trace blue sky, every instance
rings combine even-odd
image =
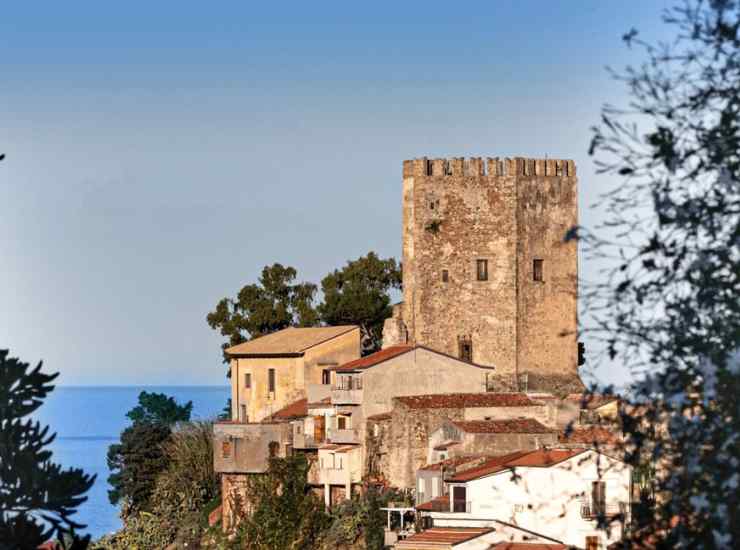
[[[205,316],[218,300],[255,279],[263,265],[276,261],[295,266],[303,279],[318,281],[326,272],[370,250],[399,257],[401,160],[418,156],[549,156],[575,159],[579,167],[581,218],[586,225],[597,224],[600,213],[587,207],[614,182],[596,175],[586,149],[602,102],[624,102],[624,91],[603,69],[641,60],[619,37],[633,26],[649,37],[661,37],[660,12],[667,2],[628,2],[343,2],[249,3],[129,2],[15,3],[4,6],[0,26],[0,151],[8,156],[0,166],[0,343],[28,362],[43,359],[50,370],[62,370],[61,384],[224,384],[218,337],[206,325]],[[613,365],[598,374],[606,381],[624,381],[626,374]],[[595,274],[592,266],[582,265],[584,275]]]

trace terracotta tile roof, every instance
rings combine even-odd
[[[619,397],[615,395],[591,394],[586,393],[582,394],[578,393],[568,394],[565,399],[572,402],[580,403],[581,408],[593,410],[605,405],[619,400]]]
[[[440,548],[443,548],[463,543],[479,537],[493,531],[491,528],[474,528],[470,527],[466,528],[461,527],[457,528],[447,527],[436,527],[421,532],[396,543],[395,548],[399,549],[410,548],[415,548],[420,544],[432,544],[436,543],[441,544]]]
[[[372,354],[329,369],[339,372],[350,372],[367,369],[368,368],[395,357],[402,355],[414,349],[413,346],[405,345],[398,345],[382,349]]]
[[[534,543],[513,542],[500,542],[490,547],[489,550],[566,550],[570,547],[562,544]]]
[[[438,462],[424,465],[418,470],[435,471],[439,471],[443,468],[455,468],[459,469],[461,466],[478,463],[486,459],[480,456],[468,456],[466,457],[454,457]]]
[[[342,326],[298,328],[291,327],[253,339],[249,341],[226,349],[226,354],[233,356],[277,356],[284,355],[291,356],[302,355],[307,349],[359,328],[354,325],[346,325]]]
[[[486,460],[479,465],[473,468],[466,469],[460,472],[456,472],[454,476],[449,479],[449,481],[458,482],[468,481],[507,469],[506,462],[517,458],[527,453],[526,451],[523,451],[490,458]]]
[[[383,421],[391,419],[392,416],[391,413],[379,413],[381,414],[372,415],[367,417],[366,420],[373,421]]]
[[[565,432],[561,432],[558,437],[558,441],[562,443],[577,444],[592,444],[611,445],[621,443],[622,439],[619,434],[612,430],[598,426],[593,426],[584,428],[575,428]]]
[[[520,433],[533,434],[552,433],[556,430],[547,427],[535,419],[527,418],[517,418],[519,419],[496,420],[454,421],[451,423],[466,433]]]
[[[441,495],[431,500],[421,504],[415,507],[417,511],[438,511],[441,506],[434,506],[437,505],[446,504],[449,508],[449,495]]]
[[[527,406],[541,405],[522,393],[452,393],[446,394],[404,396],[394,398],[409,408],[416,409],[483,407],[504,407]]]
[[[309,403],[308,404],[308,408],[333,408],[333,405],[331,403],[331,399],[330,397],[326,397],[317,402]]]
[[[308,406],[307,399],[303,398],[284,407],[273,414],[270,418],[274,420],[289,420],[304,417],[308,415]]]
[[[510,469],[520,467],[551,467],[580,454],[586,452],[586,449],[539,449],[534,451],[511,453],[513,454],[493,458],[477,467],[458,473],[448,481],[459,482],[463,482],[468,481]]]

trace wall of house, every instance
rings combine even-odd
[[[247,406],[248,422],[259,422],[286,406],[307,396],[307,384],[320,384],[322,372],[325,368],[350,361],[360,356],[360,333],[358,328],[325,342],[309,348],[302,357],[277,357],[269,358],[253,357],[231,359],[232,410],[232,418],[241,420],[239,416],[242,404]],[[276,391],[272,393],[268,392],[268,370],[273,367],[276,372]],[[244,374],[251,373],[251,389],[245,388]]]
[[[270,444],[274,442],[278,444],[277,449],[279,457],[285,457],[292,442],[292,427],[290,423],[276,424],[215,423],[214,428],[214,468],[215,472],[240,473],[262,473],[267,471],[269,464],[269,458]]]
[[[421,159],[403,163],[403,266],[404,298],[402,315],[388,323],[387,340],[406,340],[457,356],[461,337],[472,339],[473,362],[497,367],[499,390],[516,389],[516,374],[529,374],[528,389],[554,389],[565,392],[583,388],[577,376],[576,312],[577,266],[577,243],[564,241],[565,232],[577,223],[577,183],[573,161],[530,159]],[[532,259],[544,259],[544,282],[532,282]],[[488,260],[488,281],[476,280],[477,259]],[[446,270],[449,278],[445,283],[441,271]]]
[[[558,465],[548,468],[516,468],[516,479],[509,470],[468,482],[466,498],[472,504],[469,517],[499,519],[562,541],[567,544],[583,546],[586,536],[600,536],[605,545],[621,539],[621,528],[616,524],[607,538],[605,532],[596,528],[596,520],[584,519],[581,514],[581,505],[583,497],[590,498],[592,481],[602,481],[606,483],[606,504],[622,502],[629,508],[630,471],[628,467],[620,462],[594,452],[579,455]],[[456,514],[461,520],[469,514]],[[452,493],[452,483],[448,488]]]
[[[445,488],[442,478],[442,470],[417,470],[416,497],[416,505],[424,503],[444,494]]]
[[[372,415],[389,412],[393,408],[392,398],[402,396],[453,393],[480,393],[486,390],[486,375],[492,374],[493,370],[478,367],[441,354],[431,352],[422,348],[418,348],[408,353],[398,356],[365,370],[361,375],[363,383],[363,414],[366,418]]]
[[[502,455],[518,451],[534,450],[546,446],[554,446],[558,444],[557,433],[540,433],[536,434],[516,433],[465,433],[462,444],[458,446],[451,447],[449,457],[486,454],[493,455]]]

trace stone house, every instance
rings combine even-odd
[[[418,511],[427,517],[426,522],[437,528],[492,528],[502,521],[545,536],[562,544],[596,549],[603,548],[621,539],[624,525],[629,521],[631,468],[621,461],[592,449],[559,449],[555,448],[513,453],[500,457],[495,457],[475,467],[458,472],[445,480],[447,487],[446,494],[416,507]],[[596,526],[600,517],[611,520],[611,529],[606,531]]]
[[[367,472],[394,487],[413,489],[415,485],[416,470],[429,462],[429,443],[431,434],[448,422],[507,420],[522,418],[534,419],[547,428],[555,428],[556,412],[553,403],[536,401],[521,393],[456,393],[407,396],[393,398],[393,408],[390,412],[367,417],[365,462]]]

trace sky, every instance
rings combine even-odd
[[[275,261],[296,267],[300,279],[318,282],[326,273],[372,250],[383,256],[401,257],[401,161],[416,157],[507,156],[573,158],[578,166],[581,223],[593,228],[602,218],[590,205],[616,182],[596,173],[586,149],[603,103],[625,103],[624,86],[611,79],[605,68],[641,62],[641,55],[623,44],[620,37],[634,26],[651,39],[667,33],[659,17],[667,2],[636,0],[622,2],[503,0],[492,2],[125,2],[12,3],[4,6],[0,26],[0,152],[7,156],[0,166],[0,347],[30,363],[41,361],[67,385],[160,384],[225,384],[219,337],[204,320],[217,301],[256,279],[262,267]],[[605,383],[627,380],[625,370],[611,364],[597,373]],[[582,276],[597,276],[593,267],[581,264]]]

